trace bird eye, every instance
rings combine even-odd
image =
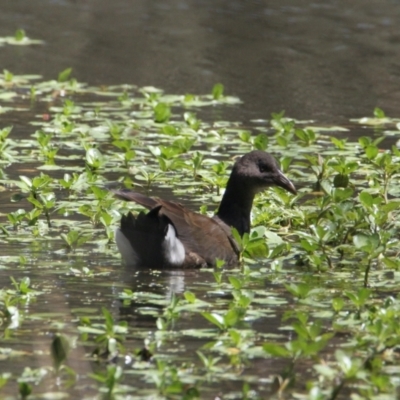
[[[262,173],[267,172],[268,168],[266,166],[262,165],[259,166],[259,171]]]

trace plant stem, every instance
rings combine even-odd
[[[365,271],[364,280],[364,287],[366,288],[368,285],[368,281],[369,273],[371,266],[371,260],[369,260],[368,264]]]

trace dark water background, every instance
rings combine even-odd
[[[243,120],[254,118],[269,117],[270,113],[285,110],[289,116],[337,124],[351,118],[370,115],[375,106],[381,107],[390,115],[397,116],[400,94],[400,2],[396,0],[334,0],[330,1],[288,0],[251,1],[213,0],[177,0],[159,1],[137,0],[79,0],[73,1],[51,0],[1,0],[0,5],[0,36],[11,35],[18,28],[25,29],[29,37],[46,40],[46,46],[28,47],[4,47],[0,49],[0,66],[16,74],[33,73],[42,74],[46,79],[55,78],[60,71],[72,66],[75,78],[90,84],[105,84],[128,83],[161,87],[171,93],[206,93],[217,82],[223,82],[228,93],[239,96],[244,102],[237,115]]]
[[[46,41],[42,46],[0,46],[0,67],[16,74],[40,74],[46,79],[53,79],[65,68],[72,67],[74,78],[92,85],[115,84],[153,85],[171,93],[209,93],[216,82],[225,84],[225,92],[240,97],[245,103],[227,112],[226,117],[244,122],[259,118],[269,118],[271,113],[285,110],[287,115],[300,119],[312,119],[321,124],[348,125],[349,119],[371,115],[375,106],[382,107],[389,116],[400,117],[400,0],[291,1],[287,0],[252,1],[212,0],[162,1],[136,0],[0,0],[0,36],[11,36],[18,29],[24,29],[29,37]],[[2,244],[4,254],[13,256],[26,255],[32,262],[24,268],[0,274],[1,287],[10,287],[9,274],[16,278],[27,275],[42,288],[51,287],[52,296],[40,297],[36,305],[27,305],[27,310],[34,308],[34,313],[53,313],[65,323],[64,332],[76,333],[75,326],[80,315],[97,314],[101,304],[144,330],[154,330],[154,318],[136,315],[134,308],[122,308],[115,295],[124,288],[161,293],[182,292],[187,287],[198,294],[207,291],[207,281],[213,281],[211,273],[194,271],[157,274],[142,272],[132,277],[119,270],[120,265],[99,253],[78,257],[70,262],[72,267],[86,265],[98,271],[102,269],[114,271],[110,277],[87,280],[67,275],[68,269],[56,269],[65,262],[53,251],[60,248],[60,242],[25,246],[11,241],[6,247]],[[20,343],[20,348],[27,351],[46,349],[53,330],[43,331],[43,317],[25,324],[26,330],[17,332],[13,340]],[[30,135],[33,130],[20,115],[0,114],[0,127],[12,123],[19,134]],[[77,347],[74,369],[86,371],[91,368],[82,363],[84,349]],[[259,330],[271,332],[279,323],[280,318],[271,319]],[[9,195],[3,192],[0,196],[3,213],[9,211]],[[13,362],[13,369],[19,373],[27,361],[19,358]],[[74,389],[73,397],[91,390],[84,385]],[[10,364],[0,362],[0,370],[10,370]],[[199,345],[187,342],[186,347],[196,350]],[[191,321],[191,327],[201,326],[202,321]],[[353,125],[349,134],[357,136],[357,129]],[[262,360],[261,371],[269,361]],[[37,338],[31,342],[28,336],[33,334]],[[134,345],[142,346],[142,337]],[[13,175],[13,165],[6,173]],[[36,365],[44,364],[39,356]]]

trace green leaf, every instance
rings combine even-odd
[[[269,254],[269,249],[267,244],[264,238],[259,238],[255,239],[250,239],[245,249],[245,253],[247,257],[252,258],[258,258],[265,257]]]
[[[367,158],[371,160],[375,158],[378,154],[379,150],[375,145],[369,145],[365,150]]]
[[[369,246],[370,244],[369,236],[365,234],[358,234],[353,236],[353,242],[355,246],[359,249],[363,249]]]
[[[242,281],[237,278],[233,276],[228,276],[229,281],[235,290],[240,290],[242,286]]]
[[[376,118],[384,118],[386,117],[385,112],[381,109],[377,107],[375,108],[373,113]]]
[[[57,335],[53,340],[51,346],[51,353],[54,365],[57,371],[62,364],[62,363],[66,360],[69,349],[69,345],[68,341],[65,337],[61,335]]]
[[[371,294],[371,290],[366,288],[360,288],[357,293],[351,292],[349,291],[345,292],[346,296],[351,300],[354,305],[358,308],[362,307],[368,299]]]
[[[308,252],[313,252],[318,248],[318,244],[314,243],[313,243],[310,241],[305,239],[301,239],[300,242],[301,246]]]
[[[289,139],[283,136],[280,136],[276,137],[276,140],[278,144],[282,147],[286,148],[287,147],[289,143]]]
[[[104,199],[109,192],[110,191],[104,190],[102,189],[97,186],[92,185],[90,188],[90,189],[98,200]]]
[[[102,313],[105,319],[105,323],[107,327],[112,327],[114,325],[114,321],[111,314],[107,308],[103,307],[102,308]]]
[[[184,294],[185,299],[190,303],[193,304],[196,300],[196,295],[193,293],[189,291],[185,291]]]
[[[336,350],[335,355],[336,358],[338,362],[338,364],[344,374],[346,378],[351,379],[349,378],[354,378],[357,372],[361,366],[360,360],[352,357],[348,355],[341,350]]]
[[[232,233],[233,238],[234,238],[238,245],[241,250],[243,249],[243,242],[242,238],[236,228],[232,227],[231,231]]]
[[[32,186],[32,180],[25,176],[20,176],[21,181],[23,182],[25,187],[29,190]]]
[[[314,365],[313,367],[318,373],[319,374],[326,377],[330,380],[333,380],[337,375],[337,370],[326,365],[322,365],[318,364],[320,365]],[[316,393],[312,396],[310,400],[322,400],[326,398],[322,393],[319,388],[315,387],[313,389]]]
[[[220,329],[223,330],[225,327],[224,322],[224,318],[220,315],[216,313],[212,313],[204,312],[200,314],[210,322],[215,325]]]
[[[243,130],[238,133],[240,140],[241,140],[246,143],[249,143],[251,138],[251,132],[249,131]]]
[[[67,68],[59,73],[58,78],[58,82],[64,82],[68,81],[69,78],[72,72],[72,68]]]
[[[373,198],[371,194],[365,191],[362,191],[359,195],[360,202],[367,208],[369,208],[373,206]]]
[[[167,135],[176,136],[180,133],[179,132],[177,128],[175,126],[171,125],[166,125],[162,127],[162,132]]]
[[[332,306],[335,312],[339,312],[343,309],[344,305],[344,301],[343,298],[339,297],[337,297],[332,299]]]
[[[11,378],[12,374],[8,372],[4,372],[0,374],[0,389],[7,383],[10,378]]]
[[[330,139],[333,144],[340,150],[346,149],[345,148],[346,140],[341,140],[337,138],[333,137],[330,138]]]
[[[259,150],[266,150],[268,146],[268,138],[266,134],[259,134],[254,138],[253,143],[254,147]]]
[[[19,392],[22,398],[24,399],[28,397],[32,392],[32,388],[30,384],[26,382],[23,381],[18,383]]]
[[[164,103],[158,103],[154,108],[154,118],[155,122],[160,123],[167,122],[169,119],[171,115],[171,110],[168,104]]]
[[[286,289],[293,295],[296,297],[302,298],[306,298],[308,294],[312,289],[312,288],[309,284],[305,283],[300,283],[298,284],[293,283],[289,284],[285,284]]]
[[[388,213],[398,209],[400,209],[400,201],[392,200],[385,204],[380,208],[385,212]]]
[[[26,35],[24,30],[22,29],[18,29],[15,33],[14,37],[17,41],[21,41],[25,39]]]
[[[340,188],[336,187],[332,192],[332,195],[336,203],[337,202],[338,203],[346,200],[353,196],[353,189],[348,187],[344,188]]]
[[[212,95],[214,100],[218,100],[222,98],[223,96],[224,89],[224,85],[220,83],[218,83],[214,85],[212,91]]]
[[[386,266],[391,269],[398,270],[400,265],[399,261],[396,259],[391,258],[387,257],[383,257],[382,261],[383,261]]]
[[[231,327],[237,324],[241,317],[241,315],[238,309],[230,309],[225,315],[223,318],[225,328],[226,327]]]
[[[289,350],[282,346],[274,343],[264,343],[262,347],[264,351],[273,356],[278,357],[282,357],[287,358],[291,356]]]
[[[86,161],[89,166],[95,169],[99,168],[103,163],[103,157],[100,151],[96,148],[91,148],[87,150],[86,155]]]

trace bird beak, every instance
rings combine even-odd
[[[280,171],[278,171],[278,174],[274,177],[274,181],[275,185],[279,186],[293,194],[296,195],[297,193],[296,189],[292,182]]]

